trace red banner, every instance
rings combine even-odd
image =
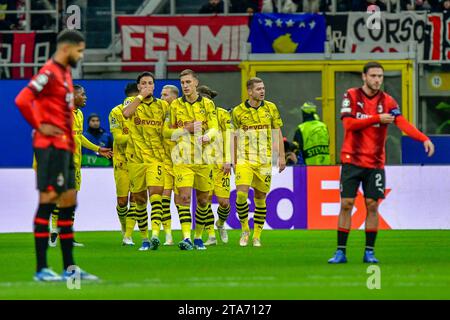
[[[21,34],[19,33],[14,35],[13,48],[16,48],[13,52],[12,61],[14,63],[33,63],[33,58],[35,46],[35,32],[31,33]],[[33,75],[33,68],[27,68],[23,69],[17,68],[12,68],[12,77],[16,79],[17,78],[31,78]]]
[[[55,50],[56,44],[56,33],[44,33],[46,34],[32,32],[28,33],[19,33],[13,34],[0,32],[0,61],[6,63],[40,63],[44,64]],[[3,67],[0,71],[0,78],[28,79],[39,70],[39,66],[33,67]]]
[[[164,17],[160,16],[132,17],[118,17],[122,40],[122,61],[127,62],[136,62],[140,61],[151,62],[157,62],[159,52],[166,52],[168,62],[183,61],[187,66],[191,62],[203,62],[220,61],[236,62],[235,69],[241,59],[242,48],[246,45],[249,33],[248,22],[248,16],[192,16]],[[202,68],[212,70],[225,69],[216,65]],[[142,67],[136,68],[125,67],[126,70],[142,70]]]

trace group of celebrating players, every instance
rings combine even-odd
[[[82,114],[79,108],[85,104],[84,88],[72,85],[71,70],[83,56],[85,41],[83,34],[73,30],[65,30],[58,35],[56,52],[17,96],[16,103],[23,116],[34,129],[33,144],[35,154],[39,204],[34,220],[34,233],[37,268],[34,279],[38,281],[61,281],[73,276],[75,263],[73,256],[74,237],[73,226],[77,192],[81,185],[80,165],[76,160],[83,145],[107,157],[113,156],[117,196],[117,212],[123,232],[123,245],[134,246],[132,234],[137,222],[142,238],[142,245],[139,250],[156,250],[160,245],[159,236],[162,224],[166,234],[165,245],[172,245],[170,201],[173,191],[183,237],[178,245],[181,250],[205,250],[207,245],[217,244],[211,202],[214,193],[219,202],[217,226],[222,242],[227,243],[228,237],[224,226],[230,212],[230,171],[234,170],[237,196],[235,204],[242,229],[239,246],[247,246],[250,238],[248,196],[250,187],[254,188],[254,229],[252,243],[254,247],[261,247],[261,234],[266,216],[266,196],[270,189],[273,164],[282,172],[286,165],[281,128],[283,124],[276,105],[266,100],[264,83],[259,77],[247,80],[248,99],[229,111],[215,106],[213,99],[218,93],[205,86],[200,86],[196,73],[188,68],[180,73],[181,97],[176,86],[165,86],[159,99],[154,96],[155,80],[151,72],[142,72],[136,82],[128,85],[125,90],[127,97],[123,103],[112,110],[109,117],[111,131],[114,137],[113,151],[90,144],[81,136]],[[344,141],[341,152],[341,204],[337,234],[337,250],[328,262],[332,264],[347,263],[346,247],[351,225],[351,216],[357,191],[362,183],[367,211],[365,226],[366,244],[363,259],[365,263],[378,263],[374,253],[375,241],[378,229],[378,206],[385,193],[385,147],[388,125],[393,123],[405,133],[422,143],[429,157],[434,154],[434,146],[430,139],[409,123],[401,114],[400,107],[392,97],[381,90],[384,73],[383,67],[378,62],[368,62],[362,73],[363,87],[349,89],[344,96],[340,113],[344,128]],[[58,212],[57,224],[62,252],[64,269],[61,276],[48,267],[46,254],[50,237],[49,228],[50,214]],[[191,196],[194,188],[196,193],[194,238],[191,242],[192,223]],[[85,280],[98,280],[96,276],[78,268],[78,276]],[[148,234],[147,202],[151,204],[151,235]],[[205,227],[208,231],[208,240],[203,244],[202,235]]]
[[[281,130],[282,122],[276,105],[265,100],[265,90],[263,80],[253,77],[247,82],[248,100],[229,111],[216,106],[212,100],[218,93],[205,86],[200,86],[196,73],[189,69],[180,72],[181,98],[176,86],[167,85],[163,88],[160,100],[154,96],[155,81],[152,72],[142,72],[135,83],[130,83],[125,90],[127,98],[112,110],[109,117],[111,131],[114,137],[113,158],[117,197],[117,212],[122,228],[124,245],[134,245],[132,233],[137,222],[142,238],[142,245],[139,250],[156,250],[160,245],[159,235],[162,223],[166,236],[164,245],[173,245],[170,207],[172,190],[184,239],[177,244],[181,250],[205,250],[207,245],[217,245],[214,226],[216,226],[223,244],[228,242],[228,235],[224,226],[230,212],[230,173],[233,166],[235,171],[237,192],[236,206],[242,228],[239,245],[248,246],[250,231],[248,220],[248,187],[254,187],[256,208],[254,218],[253,246],[261,246],[260,238],[266,215],[266,195],[270,188],[272,169],[272,143],[275,142],[281,172],[285,167],[284,153]],[[196,193],[194,240],[191,240],[192,219],[191,210],[191,195],[194,188]],[[217,212],[218,218],[215,225],[211,202],[213,194],[217,197],[219,204]],[[147,230],[148,224],[147,204],[149,200],[151,205],[151,237]],[[208,239],[204,244],[202,237],[205,228],[208,232]],[[271,138],[274,130],[276,140]]]
[[[141,250],[156,250],[160,245],[159,235],[162,224],[166,233],[165,245],[172,245],[170,204],[171,192],[174,191],[183,237],[178,245],[181,250],[207,249],[201,238],[205,227],[210,235],[206,244],[217,244],[214,228],[214,216],[211,209],[211,200],[214,193],[219,202],[217,227],[223,243],[229,242],[224,225],[230,211],[230,172],[233,165],[237,192],[236,207],[242,227],[240,246],[248,246],[250,236],[248,194],[249,188],[253,186],[255,204],[253,246],[261,246],[260,238],[266,215],[266,195],[270,188],[272,169],[272,142],[275,146],[280,173],[285,167],[284,145],[281,131],[282,121],[276,105],[265,100],[265,88],[262,79],[252,78],[246,83],[249,99],[234,108],[232,112],[216,107],[212,100],[217,93],[205,86],[198,87],[198,77],[192,70],[186,69],[179,75],[183,95],[178,97],[177,88],[168,86],[163,89],[162,100],[154,97],[154,75],[147,71],[138,76],[136,84],[127,86],[125,102],[111,110],[109,120],[114,139],[113,151],[90,144],[82,136],[82,109],[86,100],[84,89],[72,83],[71,70],[83,56],[85,45],[84,35],[75,30],[64,30],[58,35],[56,52],[18,95],[15,102],[24,117],[34,130],[33,143],[39,203],[34,220],[34,234],[37,265],[34,280],[39,281],[60,281],[72,276],[74,272],[70,267],[75,265],[73,254],[74,238],[73,225],[77,201],[77,194],[81,184],[80,164],[75,159],[80,156],[81,146],[85,146],[107,157],[113,157],[117,194],[117,212],[122,228],[124,245],[133,245],[132,234],[137,221],[142,237]],[[63,272],[59,275],[47,266],[47,245],[54,245],[57,237],[49,232],[50,216],[56,212],[58,216],[56,227],[59,235],[63,259]],[[194,242],[192,242],[191,194],[194,188],[196,193]],[[81,279],[98,280],[96,276],[81,269],[76,272]],[[151,203],[151,236],[148,235],[147,201]]]

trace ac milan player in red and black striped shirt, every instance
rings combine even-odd
[[[341,152],[341,160],[342,164],[340,181],[341,195],[341,206],[338,225],[338,244],[336,254],[327,262],[332,263],[346,263],[346,244],[351,225],[351,216],[357,191],[361,182],[363,188],[367,213],[365,224],[366,244],[363,261],[367,263],[377,263],[374,253],[374,248],[378,227],[378,200],[384,198],[385,186],[385,174],[384,170],[385,158],[385,147],[388,125],[393,123],[407,135],[423,143],[426,152],[432,157],[434,150],[434,146],[430,139],[411,124],[401,115],[400,109],[395,99],[380,89],[383,82],[384,70],[381,64],[374,62],[369,62],[364,66],[362,77],[364,83],[362,87],[349,89],[344,96],[341,109],[341,116],[344,128],[344,140]]]
[[[74,107],[71,67],[76,67],[78,61],[82,58],[85,47],[85,40],[82,34],[74,30],[64,30],[57,36],[57,50],[52,58],[46,63],[17,96],[15,102],[21,113],[35,131],[33,139],[33,144],[37,165],[37,185],[39,192],[39,204],[34,221],[34,229],[35,247],[37,259],[37,269],[34,277],[35,281],[61,281],[71,277],[74,273],[81,279],[95,280],[99,278],[76,267],[73,258],[73,237],[72,218],[76,205],[76,196],[73,158],[74,146],[74,139],[72,129],[73,118],[72,111]],[[56,273],[48,267],[46,254],[48,246],[49,232],[48,228],[50,215],[55,207],[57,202],[59,206],[59,216],[58,223],[64,268],[62,275]]]

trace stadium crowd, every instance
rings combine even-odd
[[[287,13],[316,12],[333,12],[333,0],[287,0],[281,1],[281,8],[277,7],[278,1],[272,0],[230,0],[230,13],[254,13],[259,12],[268,13],[275,12]],[[392,12],[396,12],[398,3],[400,6],[400,10],[424,10],[434,12],[442,12],[450,9],[450,0],[368,0],[363,1],[357,0],[336,0],[336,12],[361,11],[367,11],[368,7],[372,5],[378,6],[381,11],[386,11],[388,7],[388,2],[390,2]],[[221,0],[210,0],[200,8],[199,13],[224,13],[224,2]]]
[[[282,0],[280,8],[278,6],[279,2],[275,0],[229,0],[229,13],[247,13],[251,14],[260,12],[265,13],[300,13],[333,12],[333,0]],[[389,1],[392,12],[397,12],[397,6],[400,5],[400,11],[411,10],[435,12],[446,12],[450,10],[450,0],[353,0],[336,0],[336,12],[361,11],[367,11],[368,7],[372,5],[378,6],[381,11],[387,11]],[[5,10],[11,11],[15,10],[22,11],[16,14],[10,13],[0,13],[0,30],[26,30],[25,7],[25,0],[0,0],[0,11]],[[42,30],[54,28],[56,21],[53,14],[46,13],[44,14],[33,14],[30,20],[30,30]],[[225,4],[223,0],[205,0],[205,2],[199,9],[199,14],[219,14],[224,13],[224,6]],[[36,0],[31,2],[31,10],[55,10],[55,0]],[[61,26],[65,19],[65,15],[60,4],[60,17],[59,22]]]

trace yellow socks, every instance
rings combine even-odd
[[[139,229],[143,240],[148,239],[148,220],[147,207],[147,203],[143,204],[136,203],[136,221],[137,219]]]
[[[211,204],[208,204],[208,210],[207,215],[205,221],[205,229],[208,233],[208,236],[211,237],[215,237],[214,222],[214,215],[212,209]]]
[[[247,201],[248,197],[248,193],[247,193],[239,191],[237,193],[236,203],[236,207],[240,222],[241,222],[242,230],[244,232],[250,232],[250,230],[248,222],[248,217],[249,207]]]
[[[230,213],[230,205],[229,205],[225,208],[219,206],[217,211],[218,217],[218,221],[217,223],[219,226],[223,226],[225,223]]]
[[[255,204],[254,223],[254,231],[253,238],[257,238],[259,239],[264,226],[267,211],[266,206],[266,199],[256,199],[255,197],[254,202],[255,200]]]
[[[192,220],[189,206],[185,206],[179,205],[178,207],[177,205],[179,217],[183,236],[183,239],[189,238],[190,240],[191,234],[191,230]]]
[[[134,202],[130,202],[130,206],[125,220],[126,220],[126,224],[125,237],[130,238],[132,237],[132,233],[133,233],[136,222],[136,203]]]
[[[124,234],[126,230],[126,218],[128,210],[128,206],[122,207],[120,207],[117,203],[116,209],[119,220],[121,225],[121,229]]]
[[[202,236],[203,230],[205,226],[205,221],[207,217],[208,211],[208,206],[203,208],[198,203],[197,206],[195,215],[195,219],[196,223],[194,239],[200,239]]]
[[[162,196],[162,217],[161,219],[164,231],[165,231],[166,235],[171,235],[171,216],[170,207],[171,197],[167,196]]]
[[[154,194],[150,196],[151,210],[151,217],[152,233],[152,237],[158,237],[159,235],[160,230],[161,226],[162,210],[162,196],[159,194]]]

